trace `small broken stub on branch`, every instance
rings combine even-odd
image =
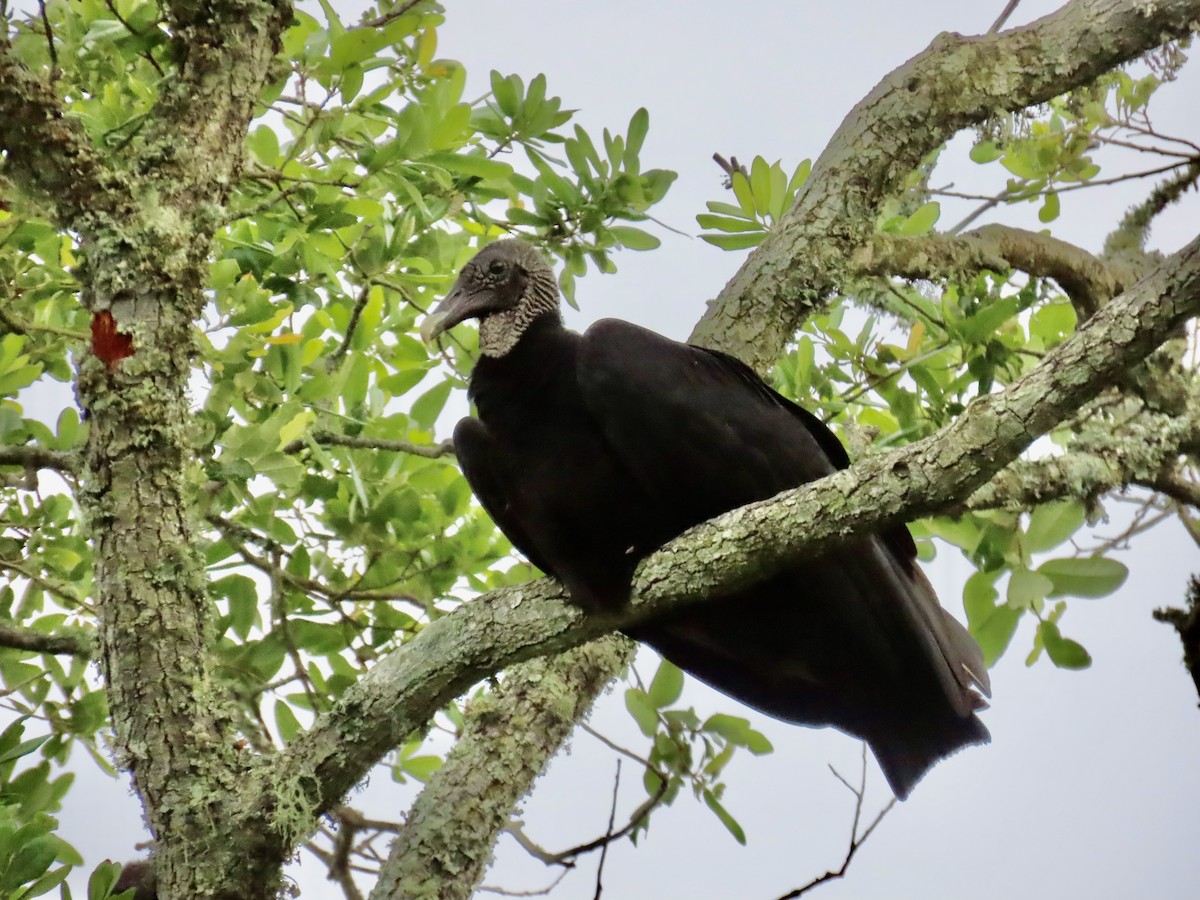
[[[95,356],[104,362],[109,373],[115,372],[120,360],[134,354],[132,336],[119,332],[114,318],[109,310],[101,310],[93,315],[91,326],[91,349]]]

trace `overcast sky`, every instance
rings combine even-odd
[[[1161,527],[1121,556],[1133,572],[1122,592],[1101,601],[1073,600],[1063,630],[1090,649],[1096,664],[1081,674],[1022,664],[1032,631],[1024,627],[995,671],[993,708],[984,715],[994,741],[940,764],[884,823],[857,857],[846,881],[820,888],[818,897],[1004,900],[1064,896],[1194,898],[1200,875],[1195,839],[1200,818],[1200,716],[1173,631],[1149,619],[1152,607],[1179,602],[1187,575],[1200,568],[1200,554],[1179,528]],[[673,227],[692,234],[705,200],[723,198],[712,152],[783,159],[788,168],[820,151],[848,110],[887,72],[927,46],[938,31],[981,33],[991,24],[1004,2],[689,3],[450,0],[437,52],[467,65],[470,97],[484,93],[490,68],[530,78],[541,71],[587,129],[623,128],[639,105],[651,112],[642,165],[676,169],[681,177],[656,215]],[[740,760],[729,772],[726,804],[747,830],[749,847],[739,847],[704,806],[680,797],[674,808],[656,813],[650,834],[636,849],[624,841],[610,850],[604,874],[606,896],[614,898],[772,898],[841,863],[853,799],[828,773],[827,762],[856,774],[860,745],[834,732],[789,727],[740,710],[754,719],[777,747],[769,758]],[[682,338],[745,256],[665,232],[659,252],[619,255],[617,276],[588,275],[576,288],[583,312],[570,315],[575,326],[613,314]],[[549,849],[560,849],[604,831],[615,759],[593,739],[581,733],[524,806],[528,832]],[[67,799],[65,836],[82,849],[90,865],[102,857],[128,858],[141,836],[138,807],[125,784],[90,778]],[[1055,234],[1096,250],[1115,217],[1146,190],[1135,184],[1065,195]],[[1163,90],[1154,107],[1159,128],[1188,136],[1200,98],[1195,70]],[[515,890],[544,886],[554,875],[504,837],[488,883]],[[961,616],[961,583],[971,570],[954,549],[944,547],[928,569],[948,609]],[[1171,252],[1195,233],[1195,201],[1163,216],[1154,230],[1153,245]],[[592,724],[640,752],[644,745],[624,713],[619,691],[602,701]],[[409,797],[382,775],[351,801],[396,819]],[[595,893],[595,857],[583,861],[552,896],[575,900]],[[292,870],[309,898],[341,897],[310,858]],[[943,167],[933,182],[985,190],[997,185],[962,163]],[[703,713],[738,710],[733,702],[698,686],[687,695]],[[640,775],[625,767],[621,811],[641,801]],[[887,791],[872,762],[867,813],[886,803]],[[1026,0],[1009,24],[1023,23],[1058,6]],[[1039,228],[1032,206],[1002,220]]]

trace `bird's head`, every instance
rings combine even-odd
[[[518,239],[506,239],[490,244],[474,256],[463,268],[450,292],[422,323],[421,334],[427,345],[454,325],[471,318],[480,319],[480,350],[487,356],[503,356],[514,347],[530,323],[545,315],[559,316],[558,290],[553,271],[539,252],[532,246]]]

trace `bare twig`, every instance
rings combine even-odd
[[[1194,157],[1154,168],[1101,179],[1094,179],[1068,184],[1059,184],[1031,192],[1018,191],[1014,192],[1003,192],[998,196],[1002,201],[1017,200],[1027,200],[1052,193],[1064,193],[1104,185],[1109,185],[1173,171],[1194,164]],[[929,188],[931,194],[956,198],[991,202],[998,197],[980,194],[961,192],[943,188]]]
[[[39,6],[41,18],[44,28],[51,65],[50,78],[52,82],[57,80],[59,72],[59,65],[56,48],[54,44],[54,37],[47,11],[45,0],[39,0]]]
[[[1152,482],[1146,485],[1182,505],[1189,506],[1200,512],[1200,484],[1186,478],[1179,471],[1165,471]]]
[[[606,840],[602,848],[596,874],[596,886],[593,900],[600,900],[603,892],[602,881],[602,876],[607,854],[608,847],[613,834],[620,782],[621,766],[621,760],[617,759],[616,769],[610,813],[605,835]]]
[[[106,6],[116,19],[132,34],[139,37],[145,37],[144,33],[139,31],[133,27],[131,23],[122,16],[114,0],[105,0]],[[150,63],[160,77],[165,77],[165,72],[154,58],[151,50],[147,49],[139,54]]]
[[[481,892],[486,892],[508,897],[535,897],[549,895],[566,876],[570,870],[564,868],[546,887],[524,891],[516,891],[488,885],[482,885],[477,889]]]
[[[358,590],[354,589],[338,589],[317,580],[295,576],[279,565],[255,553],[246,544],[247,540],[259,543],[275,554],[279,548],[277,544],[238,523],[220,516],[213,514],[205,517],[249,564],[273,578],[277,573],[286,584],[310,595],[320,596],[331,602],[358,601],[396,601],[409,602],[424,608],[425,604],[417,597],[411,594],[383,589]]]
[[[612,821],[606,834],[589,842],[558,852],[547,851],[528,837],[517,822],[510,823],[505,829],[528,853],[548,865],[560,865],[570,868],[581,855],[604,848],[609,844],[626,836],[636,829],[650,812],[660,803],[668,787],[668,778],[652,767],[647,767],[659,777],[659,787],[655,794],[642,803],[631,815],[629,821],[620,830],[612,832]]]
[[[811,891],[820,885],[844,877],[857,851],[870,836],[877,826],[897,802],[895,797],[891,798],[861,835],[859,829],[864,798],[867,766],[866,745],[862,746],[862,766],[859,787],[855,787],[835,769],[830,765],[831,772],[855,797],[855,807],[848,850],[839,869],[831,870],[800,887],[780,897],[779,900],[793,900]]]
[[[1019,4],[1020,0],[1008,0],[1008,2],[996,20],[992,24],[987,33],[992,34],[998,33]]]
[[[432,459],[454,454],[453,442],[447,440],[435,445],[421,445],[399,440],[351,436],[322,431],[313,433],[310,437],[315,443],[324,446],[340,446],[352,448],[405,453]],[[307,441],[301,437],[287,444],[281,449],[284,454],[296,453],[307,446]]]
[[[357,326],[370,295],[370,285],[364,285],[361,289],[350,316],[342,342],[328,360],[328,368],[331,372],[338,367],[350,348]]]

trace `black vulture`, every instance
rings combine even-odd
[[[634,568],[641,559],[694,524],[834,472],[850,463],[841,443],[815,416],[773,391],[752,369],[725,353],[674,341],[627,322],[606,318],[579,334],[563,327],[556,280],[546,260],[528,243],[512,239],[491,243],[466,264],[452,290],[421,326],[427,342],[466,318],[480,319],[480,353],[468,391],[478,413],[457,423],[453,440],[464,474],[486,511],[529,561],[564,584],[573,602],[586,610],[612,609],[628,600]],[[903,799],[933,763],[963,747],[990,739],[976,713],[990,687],[979,648],[963,627],[942,609],[915,559],[916,548],[906,527],[865,535],[737,593],[652,620],[629,631],[682,669],[741,702],[791,723],[838,728],[869,743],[895,794]]]

